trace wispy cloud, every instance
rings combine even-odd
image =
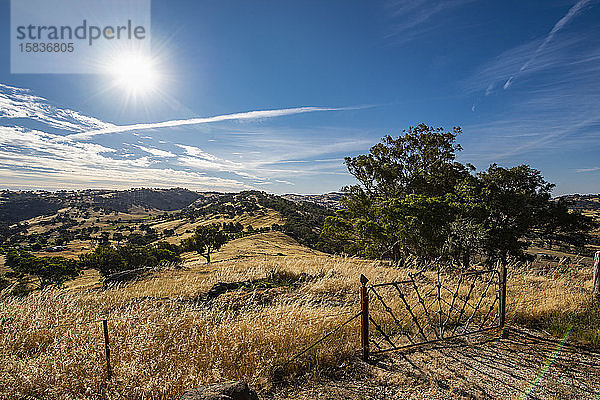
[[[283,180],[275,180],[275,182],[284,184],[289,185],[295,185],[294,183],[289,181]]]
[[[179,156],[177,160],[180,165],[210,171],[229,172],[244,178],[252,179],[258,181],[271,181],[281,183],[278,179],[287,181],[299,177],[334,175],[346,175],[342,157],[321,159],[316,158],[321,155],[351,151],[367,148],[373,141],[368,139],[353,139],[333,140],[327,139],[331,135],[325,135],[319,139],[312,138],[304,139],[301,131],[291,132],[287,131],[279,132],[279,138],[273,131],[263,130],[264,135],[252,139],[252,146],[242,144],[244,151],[228,153],[244,156],[236,162],[215,155],[195,146],[176,144],[180,148],[184,149],[186,154]],[[252,149],[269,149],[268,151],[250,150]]]
[[[95,118],[83,115],[73,110],[55,107],[49,103],[46,99],[32,94],[30,90],[6,85],[0,83],[0,118],[13,119],[28,119],[42,122],[54,128],[62,130],[77,132],[77,131],[97,129],[104,129],[112,127],[114,125],[102,121]]]
[[[484,92],[485,96],[491,95],[500,88],[513,77],[514,82],[515,71],[519,71],[524,64],[528,63],[528,67],[518,74],[521,80],[528,78],[535,78],[536,74],[558,68],[563,68],[577,61],[588,64],[585,60],[597,56],[595,49],[588,46],[591,35],[576,35],[570,34],[561,36],[561,40],[553,41],[546,45],[544,51],[539,53],[534,60],[531,56],[539,46],[539,40],[530,41],[505,51],[493,59],[479,67],[463,84],[465,91],[470,94]]]
[[[508,100],[504,105],[483,101],[477,104],[477,109],[487,121],[463,126],[466,133],[462,140],[466,150],[463,156],[477,162],[483,167],[491,162],[516,163],[535,160],[542,162],[553,157],[561,157],[561,162],[566,162],[563,155],[567,152],[582,153],[598,147],[600,135],[600,81],[596,78],[600,72],[600,51],[597,28],[582,27],[572,24],[570,29],[564,29],[592,1],[580,1],[556,23],[551,31],[542,39],[533,40],[508,50],[483,65],[464,82],[465,95],[485,98],[500,93]],[[502,87],[513,88],[505,92]],[[514,85],[518,77],[519,85]]]
[[[157,157],[166,158],[176,157],[176,154],[175,154],[171,152],[159,149],[153,148],[149,148],[144,146],[138,145],[134,146],[142,150],[147,153],[151,154]]]
[[[97,135],[119,133],[152,129],[211,123],[224,121],[241,120],[252,120],[278,117],[305,113],[331,111],[340,111],[356,109],[358,107],[316,107],[309,106],[303,107],[280,109],[251,111],[207,117],[186,119],[182,120],[172,120],[154,123],[142,123],[127,125],[115,125],[91,131],[77,133],[66,136],[69,139],[86,139]]]
[[[205,151],[198,147],[180,144],[175,145],[185,150],[186,155],[178,157],[177,161],[180,165],[208,171],[214,171],[234,173],[235,174],[242,177],[257,180],[262,180],[265,179],[248,171],[256,170],[256,165],[250,165],[247,163],[235,162],[218,157]]]
[[[194,132],[203,129],[212,132],[214,140],[196,134],[186,143],[173,143],[158,131],[149,136],[140,136],[140,130],[223,121],[256,120],[310,112],[347,110],[351,108],[300,107],[296,108],[247,112],[187,120],[176,120],[155,124],[140,124],[119,126],[83,115],[73,110],[59,108],[28,90],[2,85],[0,89],[0,122],[0,180],[5,188],[42,188],[46,189],[95,187],[120,188],[145,186],[162,187],[182,186],[200,190],[234,191],[262,186],[272,188],[297,184],[294,180],[318,176],[339,186],[339,177],[346,174],[340,153],[351,152],[368,148],[372,140],[365,138],[362,132],[331,127],[275,128],[267,125],[225,124],[194,128]],[[111,136],[95,135],[99,130],[103,132],[122,132],[134,130],[133,142],[123,141]],[[77,134],[94,132],[84,137]],[[93,142],[99,138],[103,144]],[[74,134],[65,136],[65,131]],[[89,140],[74,140],[82,137]]]
[[[461,156],[476,163],[480,163],[484,166],[492,162],[512,162],[517,159],[520,164],[529,159],[546,159],[568,151],[576,151],[594,146],[598,143],[600,128],[600,116],[592,116],[584,119],[582,113],[572,117],[566,117],[562,115],[553,116],[549,114],[526,116],[526,114],[520,114],[484,123],[464,126],[466,134],[464,138],[469,142]],[[478,140],[479,137],[485,137],[485,141]],[[583,119],[576,120],[577,116]]]
[[[163,168],[153,167],[153,162],[147,157],[128,158],[120,159],[114,156],[117,150],[91,143],[63,142],[56,141],[57,135],[14,127],[0,127],[0,179],[5,187],[22,188],[43,188],[47,189],[68,188],[126,188],[143,186],[158,187],[167,187],[182,186],[199,190],[210,190],[233,191],[253,188],[238,180],[205,175],[203,172],[178,170],[170,167]]]
[[[390,29],[386,36],[387,38],[392,39],[397,43],[404,43],[414,39],[431,29],[430,20],[434,18],[435,16],[475,1],[476,0],[447,0],[443,1],[429,0],[394,0],[386,3],[386,11],[389,16],[390,22]]]
[[[554,38],[556,34],[568,24],[583,8],[591,2],[591,0],[579,0],[575,5],[571,7],[567,13],[556,23],[552,29],[546,36],[540,45],[538,46],[533,54],[520,68],[518,72],[507,80],[503,86],[504,90],[508,89],[512,84],[513,80],[517,78],[519,74],[525,71]]]
[[[200,148],[199,147],[181,144],[176,144],[176,146],[181,148],[185,150],[186,154],[187,154],[194,157],[199,157],[211,160],[215,160],[219,159],[215,156],[211,154],[206,152]]]
[[[579,173],[584,173],[591,172],[600,171],[600,167],[593,167],[591,168],[584,168],[576,169],[576,172]]]

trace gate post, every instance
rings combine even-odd
[[[362,273],[360,276],[361,289],[360,287],[361,314],[361,330],[360,334],[362,351],[362,359],[367,362],[369,358],[369,325],[368,302],[368,290],[366,286],[368,280]]]
[[[505,263],[501,261],[499,268],[499,327],[501,330],[501,338],[508,338],[508,331],[506,325],[506,300],[507,278],[507,272]]]

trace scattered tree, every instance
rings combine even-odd
[[[163,235],[166,237],[173,236],[175,233],[174,229],[165,228],[163,231]]]
[[[81,267],[77,260],[68,259],[64,257],[36,257],[26,251],[12,250],[7,254],[6,261],[6,265],[10,267],[17,274],[33,276],[37,278],[40,290],[52,285],[60,286],[65,282],[76,278],[81,272]]]
[[[120,244],[120,242],[126,237],[120,232],[114,232],[112,238],[113,240]]]
[[[83,267],[98,270],[102,276],[106,276],[116,272],[136,269],[144,267],[156,267],[164,263],[179,263],[181,260],[179,256],[179,248],[175,245],[171,245],[165,242],[160,242],[156,244],[148,246],[140,246],[129,244],[122,246],[100,245],[92,252],[84,254],[80,256],[80,262]]]
[[[221,248],[228,240],[228,236],[220,228],[218,224],[212,224],[210,225],[206,225],[198,226],[192,236],[182,241],[180,247],[186,251],[194,251],[201,255],[210,263],[211,257],[211,253]]]

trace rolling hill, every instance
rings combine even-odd
[[[300,199],[289,200],[283,197],[256,191],[233,193],[195,192],[184,189],[143,189],[120,190],[94,190],[47,192],[43,191],[23,192],[4,191],[0,193],[0,248],[18,247],[42,253],[52,251],[71,258],[103,242],[145,241],[149,243],[161,240],[176,243],[190,235],[199,224],[217,223],[233,231],[251,233],[256,230],[276,230],[288,235],[304,245],[315,248],[325,218],[333,213],[333,209],[317,203]]]

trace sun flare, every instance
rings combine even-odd
[[[138,54],[124,54],[115,59],[109,68],[109,72],[114,78],[114,85],[118,87],[122,88],[132,95],[137,95],[146,94],[157,89],[159,81],[159,76],[154,62],[150,57]]]

